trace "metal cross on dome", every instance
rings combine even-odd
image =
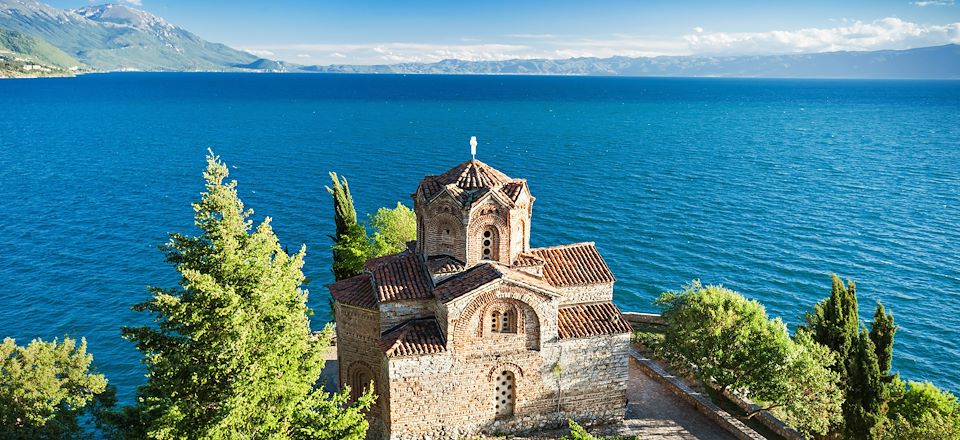
[[[475,160],[476,153],[477,141],[476,136],[471,136],[469,143],[470,143],[472,160]]]

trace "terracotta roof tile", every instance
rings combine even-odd
[[[441,330],[435,318],[426,318],[409,321],[396,329],[389,332],[382,337],[379,343],[381,350],[389,357],[431,354],[445,351],[445,344]]]
[[[426,199],[431,200],[446,189],[451,195],[461,203],[465,205],[478,199],[489,191],[497,191],[511,202],[515,202],[522,192],[522,188],[526,185],[526,179],[513,179],[496,169],[482,162],[475,160],[470,160],[456,166],[441,175],[424,177],[420,183],[420,187]]]
[[[432,274],[446,274],[459,272],[465,270],[465,264],[457,259],[447,255],[440,256],[432,257],[427,260],[427,265],[428,271]]]
[[[496,280],[502,277],[503,273],[498,266],[490,263],[485,263],[473,267],[461,274],[448,279],[439,284],[434,290],[434,294],[436,298],[442,301],[448,301],[461,296],[483,285]]]
[[[560,308],[558,314],[558,331],[560,339],[589,337],[590,336],[618,334],[631,332],[632,328],[623,318],[619,309],[612,303],[588,304],[581,304]]]
[[[369,274],[362,274],[329,285],[327,286],[336,301],[345,304],[373,310],[377,310],[377,301],[374,295],[371,280]]]
[[[503,186],[501,190],[510,200],[515,202],[518,198],[521,193],[526,181],[521,179],[516,179],[510,182],[509,182]]]
[[[421,268],[419,257],[414,252],[404,251],[400,253],[370,260],[365,264],[364,269],[372,274],[374,281],[374,291],[379,302],[387,302],[400,300],[433,298],[430,288],[430,284]]]
[[[546,262],[543,270],[544,280],[556,287],[611,283],[615,281],[614,276],[592,242],[587,242],[546,248],[530,249],[531,253],[541,258]]]
[[[523,253],[523,252],[519,254],[514,262],[513,266],[518,267],[528,267],[537,266],[545,264],[545,260],[537,255],[530,253]]]

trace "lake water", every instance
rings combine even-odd
[[[896,338],[894,367],[907,379],[929,380],[960,393],[960,94],[960,82],[609,78],[490,76],[418,76],[255,74],[106,74],[74,78],[0,81],[0,334],[25,343],[35,337],[86,336],[96,364],[129,403],[144,380],[140,354],[120,336],[120,327],[150,321],[129,307],[147,298],[146,285],[175,286],[178,277],[156,248],[171,231],[194,233],[190,203],[199,198],[206,148],[213,148],[230,166],[241,196],[259,219],[270,214],[282,243],[293,250],[305,242],[315,328],[329,317],[325,284],[331,281],[328,234],[333,232],[328,170],[347,175],[361,214],[408,199],[423,175],[440,173],[469,157],[468,137],[479,137],[478,158],[514,177],[526,177],[535,196],[531,243],[534,247],[594,240],[617,277],[615,301],[623,310],[654,311],[651,301],[663,290],[675,289],[694,278],[724,284],[764,303],[772,316],[780,316],[793,328],[812,305],[829,293],[831,272],[857,281],[862,316],[871,317],[876,300],[883,301],[901,327]]]

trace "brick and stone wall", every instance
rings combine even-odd
[[[562,293],[561,306],[572,304],[606,302],[611,302],[613,295],[613,283],[600,284],[581,286],[572,286],[559,289]]]
[[[402,300],[379,304],[380,316],[379,331],[384,332],[410,320],[420,318],[435,316],[436,304],[436,300]]]

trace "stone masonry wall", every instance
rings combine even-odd
[[[382,333],[412,319],[435,316],[435,300],[430,300],[407,300],[384,303],[379,304],[380,316],[379,331]]]
[[[561,289],[562,296],[560,306],[584,303],[609,302],[612,301],[613,293],[613,283],[604,284],[566,287]]]
[[[377,344],[380,337],[378,312],[337,303],[335,306],[337,322],[336,328],[337,338],[338,377],[340,387],[349,386],[354,397],[369,385],[370,380],[374,381],[374,391],[379,397],[376,403],[371,409],[370,420],[370,431],[374,438],[387,430],[382,421],[389,410],[389,393],[384,356]]]

